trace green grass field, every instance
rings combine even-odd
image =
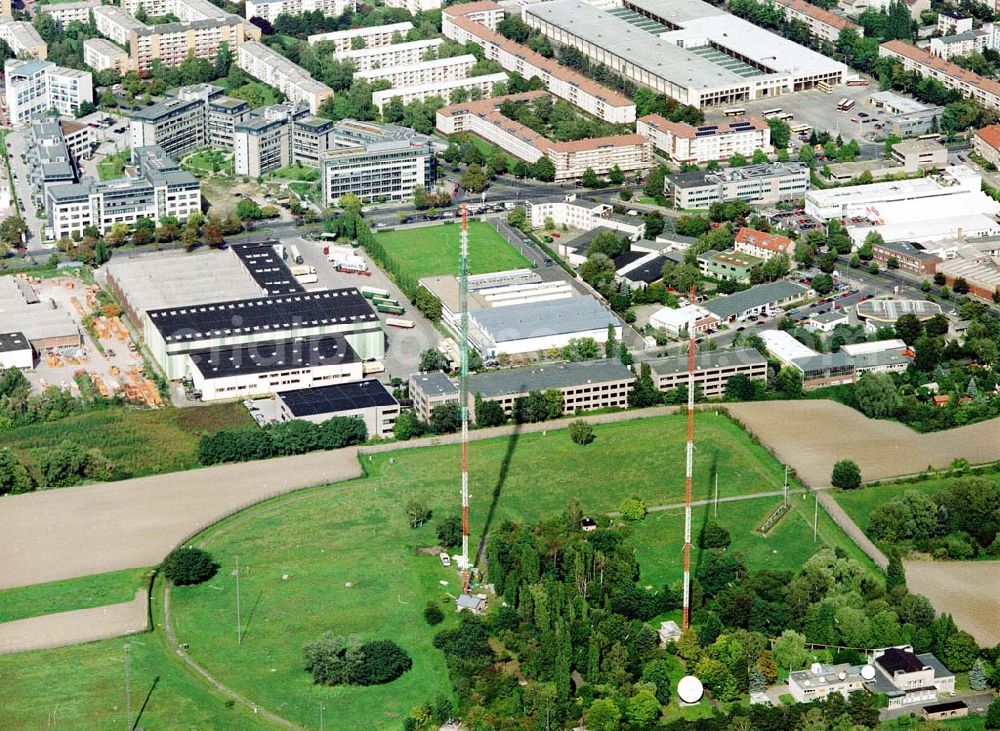
[[[405,274],[417,279],[428,276],[458,274],[459,262],[459,241],[460,229],[457,223],[384,232],[376,234],[377,239]],[[481,274],[520,268],[530,268],[531,263],[515,249],[493,228],[485,222],[471,221],[469,225],[469,268],[471,274]]]
[[[206,584],[172,590],[173,619],[179,642],[188,643],[193,657],[226,685],[294,722],[316,728],[321,702],[340,728],[398,728],[409,710],[449,688],[443,658],[430,644],[437,630],[426,626],[421,613],[428,600],[450,605],[459,575],[420,549],[436,545],[435,526],[444,517],[457,513],[458,446],[442,446],[370,455],[362,459],[368,475],[360,480],[290,494],[232,517],[197,538],[224,568]],[[573,495],[591,515],[615,511],[624,497],[637,495],[652,506],[683,501],[685,417],[677,415],[596,426],[596,442],[584,448],[573,444],[565,430],[492,439],[471,444],[471,517],[473,548],[489,524],[505,520],[530,521],[559,513]],[[0,726],[35,727],[44,724],[59,694],[92,700],[85,709],[70,702],[58,725],[86,727],[120,722],[121,642],[116,641],[0,659],[0,679],[8,701],[0,712]],[[721,498],[781,489],[783,469],[773,458],[727,418],[703,411],[696,419],[695,499],[709,499],[717,471]],[[394,639],[410,653],[414,667],[391,685],[370,688],[316,687],[302,667],[302,646],[327,631]],[[812,501],[794,495],[794,508],[765,540],[749,533],[781,498],[760,498],[720,504],[718,520],[733,532],[735,548],[745,552],[752,567],[797,568],[819,544],[812,544]],[[178,711],[167,726],[191,728],[240,728],[238,714],[192,681],[166,649],[160,630],[137,639],[148,644],[132,653],[150,658],[142,678],[162,677],[143,719],[149,728],[175,700]],[[682,511],[654,512],[630,531],[645,582],[658,585],[681,576]],[[411,498],[423,500],[434,513],[428,524],[411,531],[402,506]],[[848,539],[821,513],[819,541],[849,547]],[[235,578],[232,571],[239,555],[243,644],[237,646]],[[70,665],[80,669],[65,678],[60,669]],[[694,513],[700,522],[710,508],[700,508]],[[449,610],[445,626],[456,620]]]
[[[146,584],[149,569],[130,569],[74,579],[11,589],[0,590],[0,622],[5,622],[59,612],[96,607],[116,603],[131,601],[138,589]]]
[[[97,166],[99,176],[101,180],[111,180],[123,177],[125,165],[131,160],[131,153],[128,149],[119,152],[109,155],[99,162]]]
[[[295,181],[314,182],[320,180],[320,170],[317,168],[310,167],[299,164],[293,164],[277,170],[270,174],[269,177]]]
[[[156,410],[115,407],[77,414],[57,421],[37,423],[13,429],[4,433],[3,444],[17,453],[20,458],[31,463],[31,449],[56,445],[65,440],[70,440],[88,449],[97,448],[126,476],[135,476],[188,469],[198,466],[196,451],[201,434],[217,431],[220,427],[253,424],[252,420],[242,404],[233,403],[183,409],[166,406]]]
[[[232,156],[217,150],[206,148],[197,151],[184,159],[183,166],[196,174],[204,174],[219,173],[231,176],[234,172],[234,161]]]
[[[0,655],[0,685],[5,689],[0,706],[0,728],[9,729],[53,728],[70,729],[122,728],[126,726],[124,671],[124,637],[69,647],[24,654]],[[130,666],[133,724],[148,729],[233,729],[238,731],[267,728],[251,711],[227,706],[225,699],[209,689],[205,682],[179,662],[169,648],[161,631],[130,637]],[[158,603],[154,603],[154,625],[163,626]]]

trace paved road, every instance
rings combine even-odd
[[[0,623],[0,654],[7,654],[65,646],[139,633],[146,631],[148,623],[148,592],[141,588],[131,601],[107,606],[63,612],[9,622]]]
[[[198,530],[250,504],[303,487],[359,477],[361,473],[354,448],[271,460],[220,466],[121,481],[9,496],[0,499],[0,589],[61,580],[80,576],[158,564],[170,550]]]

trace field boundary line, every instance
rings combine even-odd
[[[204,680],[208,682],[215,690],[234,702],[239,703],[257,715],[279,726],[294,729],[302,729],[303,727],[260,706],[249,699],[228,687],[212,675],[189,655],[179,644],[173,627],[170,611],[170,590],[169,583],[164,579],[163,594],[163,622],[164,634],[171,650],[192,670]]]

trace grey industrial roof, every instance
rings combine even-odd
[[[147,310],[205,303],[215,300],[244,299],[261,295],[265,291],[255,281],[246,268],[232,251],[206,251],[190,254],[175,252],[126,258],[117,254],[106,266],[106,274],[115,280],[130,308],[142,316]]]
[[[29,341],[70,336],[79,336],[79,327],[66,310],[62,308],[52,308],[48,302],[41,302],[30,285],[26,280],[10,276],[1,276],[0,281],[0,333],[22,333]]]
[[[632,381],[635,377],[632,371],[616,359],[558,363],[521,368],[489,371],[469,375],[469,394],[481,394],[486,399],[527,393],[531,391],[566,388],[594,383]]]
[[[810,315],[810,320],[824,324],[836,322],[848,317],[847,313],[841,310],[833,310],[831,311]]]
[[[695,358],[695,364],[696,370],[704,370],[721,367],[766,364],[767,360],[754,348],[740,348],[698,352]],[[669,356],[646,361],[655,375],[668,375],[688,371],[688,359],[686,355]]]
[[[748,310],[768,304],[785,300],[797,296],[804,298],[809,290],[805,287],[796,283],[785,280],[781,280],[776,282],[754,286],[746,290],[711,300],[704,304],[705,309],[722,319],[726,319],[739,315]]]
[[[908,242],[886,242],[878,244],[878,247],[910,257],[921,260],[940,259],[936,255],[925,250],[921,247]]]
[[[587,295],[563,299],[473,310],[469,314],[472,321],[495,342],[500,342],[605,329],[608,325],[619,326],[619,321],[592,296]]]
[[[854,360],[845,353],[839,351],[835,353],[821,353],[816,355],[793,359],[792,363],[804,373],[815,371],[820,371],[831,368],[840,368],[854,366]]]
[[[901,353],[890,351],[882,351],[880,352],[860,354],[852,357],[856,368],[864,368],[879,367],[903,364],[907,364],[911,361]]]
[[[448,378],[446,374],[441,371],[431,371],[431,372],[411,375],[411,379],[417,386],[422,391],[429,397],[452,396],[457,396],[458,392],[458,388],[454,382]]]
[[[636,65],[686,88],[708,88],[747,83],[745,78],[677,45],[638,28],[627,21],[579,0],[556,0],[526,7],[525,11],[587,40],[599,47],[633,61]]]

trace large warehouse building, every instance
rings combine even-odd
[[[699,0],[611,0],[597,6],[578,0],[553,0],[524,7],[523,21],[557,43],[575,47],[594,62],[604,64],[629,79],[693,106],[718,106],[778,96],[815,87],[821,82],[834,86],[845,82],[848,67]]]
[[[381,359],[384,354],[384,336],[377,317],[368,301],[354,287],[283,295],[270,295],[255,298],[147,311],[143,328],[146,347],[169,380],[181,379],[187,375],[188,355],[193,352],[335,334],[341,334],[357,354],[364,359]]]

